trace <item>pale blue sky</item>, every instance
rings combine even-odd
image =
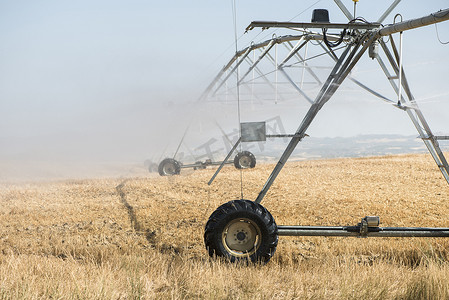
[[[232,0],[157,1],[117,0],[90,1],[46,0],[0,0],[0,145],[3,149],[0,154],[10,158],[16,152],[31,156],[41,152],[51,156],[105,157],[142,160],[151,148],[158,149],[167,143],[166,136],[177,136],[184,131],[182,122],[176,123],[181,109],[176,109],[177,102],[194,101],[235,51]],[[442,111],[449,111],[447,88],[449,45],[443,46],[436,40],[435,25],[404,35],[404,65],[418,99],[433,97],[435,106],[424,104],[422,108],[435,123],[437,130],[449,130],[449,121]],[[355,108],[366,112],[354,117],[354,124],[346,120],[353,109],[343,102],[324,111],[311,131],[318,136],[353,135],[367,133],[393,133],[414,134],[414,129],[408,119],[401,118],[395,126],[396,112],[390,107],[360,104]],[[332,0],[313,1],[265,1],[245,0],[237,2],[237,31],[240,38],[245,28],[252,20],[289,20],[309,22],[313,8],[329,8],[331,21],[340,22],[347,21]],[[391,23],[393,14],[400,12],[405,19],[415,18],[449,7],[448,0],[423,1],[404,0],[384,23]],[[359,0],[357,13],[374,22],[392,1]],[[238,47],[245,48],[255,36],[257,41],[265,36],[256,29],[238,40]],[[373,122],[379,118],[371,114],[371,109],[385,111],[382,115],[391,120],[384,125]],[[446,23],[438,25],[441,39],[449,41],[449,27]],[[342,0],[352,10],[353,1]],[[335,129],[332,121],[343,126]],[[292,120],[292,128],[300,123]],[[363,73],[363,65],[357,70]]]

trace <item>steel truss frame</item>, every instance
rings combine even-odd
[[[403,68],[399,71],[400,60],[399,53],[393,39],[392,34],[405,29],[404,25],[397,24],[390,27],[396,28],[393,32],[389,27],[379,30],[369,30],[359,34],[357,39],[352,43],[349,43],[344,51],[338,59],[336,55],[330,48],[327,53],[336,60],[336,64],[327,79],[308,111],[303,120],[280,159],[255,201],[259,203],[261,202],[293,151],[305,135],[306,131],[323,105],[331,98],[359,60],[369,47],[378,41],[396,76],[391,76],[385,64],[378,54],[376,58],[399,98],[397,103],[358,83],[362,87],[382,99],[405,111],[408,115],[444,177],[449,185],[449,165],[439,145],[438,140],[449,139],[445,136],[435,136],[432,132],[425,118],[417,104],[408,84]],[[442,16],[439,22],[449,19],[449,9],[438,12],[438,16]],[[381,37],[390,34],[391,50]],[[407,97],[400,94],[399,84],[400,84]],[[401,77],[401,83],[396,83],[394,80],[399,78]],[[401,22],[405,25],[413,23],[412,21]],[[251,26],[260,26],[254,23]],[[259,25],[263,28],[266,24]],[[429,17],[434,18],[433,14]]]
[[[236,53],[215,78],[202,95],[200,100],[204,100],[209,96],[215,94],[247,58],[251,51],[261,48],[261,54],[257,60],[249,61],[250,67],[238,81],[240,85],[252,70],[256,70],[261,60],[266,58],[271,61],[298,93],[311,103],[310,107],[273,170],[254,202],[260,203],[264,198],[273,183],[297,145],[306,135],[306,131],[320,110],[332,97],[346,78],[350,80],[377,97],[406,112],[449,185],[449,165],[439,145],[438,140],[448,140],[449,136],[435,136],[430,128],[411,91],[401,63],[401,56],[393,39],[392,34],[431,24],[449,20],[449,8],[422,18],[402,22],[381,28],[380,24],[401,0],[396,0],[379,19],[377,23],[365,23],[351,22],[347,24],[310,23],[253,22],[247,27],[247,31],[257,27],[264,29],[271,27],[280,27],[301,30],[301,35],[291,35],[276,37],[261,43],[252,45]],[[413,236],[422,237],[449,236],[449,228],[420,228],[416,227],[408,228],[381,228],[376,225],[372,226],[364,221],[367,217],[362,222],[355,226],[332,227],[328,226],[278,226],[278,235],[309,236],[315,235],[324,236],[373,236],[398,237]],[[292,63],[302,63],[304,67],[317,81],[321,83],[318,77],[306,63],[307,59],[302,57],[298,51],[312,41],[320,41],[319,45],[324,49],[323,55],[329,55],[336,63],[315,98],[311,99],[289,76],[284,70],[293,58],[297,60]],[[350,76],[351,71],[365,53],[371,48],[379,47],[383,54],[387,59],[386,63],[380,55],[370,53],[371,58],[376,59],[398,98],[394,100],[388,98],[368,87]],[[326,44],[321,43],[326,37],[322,34],[312,32],[309,28],[337,28],[351,30],[351,34],[344,37],[343,41],[346,45],[340,55]],[[275,44],[284,44],[289,50],[288,54],[280,63],[268,53]],[[334,0],[350,21],[354,18],[339,0]],[[326,38],[332,41],[338,40],[339,36],[331,35]],[[385,36],[389,36],[390,44],[386,43],[381,39]],[[210,184],[221,168],[219,169],[209,183]],[[263,73],[257,72],[263,77]],[[291,44],[296,41],[296,45]]]

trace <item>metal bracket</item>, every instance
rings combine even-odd
[[[358,237],[365,238],[367,237],[369,232],[369,228],[375,227],[373,228],[379,227],[380,222],[380,218],[376,216],[365,216],[357,226],[361,227],[360,228],[360,232],[359,230],[360,236]]]

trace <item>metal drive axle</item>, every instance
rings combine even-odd
[[[203,162],[199,162],[191,164],[184,164],[179,167],[182,168],[205,168],[208,166],[219,166],[222,164],[231,164],[235,163],[233,161],[219,162],[214,162],[210,160],[207,160]]]
[[[365,217],[362,222],[354,226],[278,226],[278,236],[331,236],[354,237],[369,237],[367,236],[376,237],[449,237],[449,228],[436,228],[414,227],[378,227],[379,222],[379,217]]]

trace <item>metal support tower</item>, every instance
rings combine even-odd
[[[338,23],[298,23],[257,21],[250,24],[246,29],[278,27],[299,30],[302,34],[295,36],[287,36],[277,37],[261,43],[253,45],[235,54],[205,91],[200,100],[205,101],[211,95],[216,95],[231,74],[223,75],[234,66],[232,70],[236,69],[252,50],[262,49],[261,55],[250,63],[250,67],[238,82],[245,85],[245,78],[265,60],[274,65],[276,71],[280,71],[294,90],[311,104],[295,133],[290,136],[290,141],[257,197],[254,201],[241,199],[228,202],[219,207],[210,217],[205,228],[205,244],[211,256],[217,255],[227,257],[232,261],[241,260],[261,261],[266,262],[271,258],[277,245],[278,236],[295,236],[418,237],[449,237],[449,228],[395,227],[379,227],[379,217],[367,216],[354,226],[277,226],[271,214],[260,204],[297,145],[306,136],[306,132],[321,109],[331,98],[347,78],[377,97],[406,112],[449,185],[449,165],[439,145],[439,140],[449,140],[449,136],[435,136],[429,126],[412,93],[402,66],[401,51],[397,48],[392,35],[396,33],[444,21],[449,20],[449,8],[424,17],[381,27],[380,23],[390,14],[401,0],[394,1],[376,23],[359,22],[339,0],[334,0],[349,20],[348,24]],[[307,62],[312,58],[302,57],[298,51],[308,45],[312,41],[317,41],[323,52],[314,57],[329,56],[335,64],[317,94],[312,98],[286,71],[291,65],[302,65],[314,79],[321,84],[321,80]],[[357,80],[350,73],[367,51],[371,58],[376,60],[396,94],[396,99],[390,99]],[[284,58],[279,60],[276,54],[274,59],[269,51],[278,44],[285,44],[289,52]],[[341,35],[327,34],[329,28],[342,30]],[[385,36],[389,36],[389,45],[381,39]],[[321,28],[324,32],[318,33],[311,30]],[[209,185],[218,173],[221,166],[210,180]],[[243,133],[240,140],[245,140]]]

